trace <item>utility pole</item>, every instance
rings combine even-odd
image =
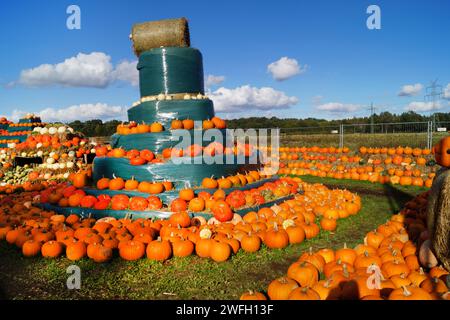
[[[376,108],[373,104],[373,102],[371,102],[370,106],[366,109],[370,110],[370,126],[371,132],[373,135],[374,131],[374,117]]]
[[[439,121],[439,119],[436,119],[436,115],[435,111],[438,106],[440,100],[443,96],[442,86],[437,83],[438,79],[435,80],[430,83],[430,86],[426,87],[426,94],[424,98],[426,102],[431,102],[432,104],[431,112],[432,114],[431,118],[432,124],[432,130],[435,130],[437,126],[436,124],[436,120]]]

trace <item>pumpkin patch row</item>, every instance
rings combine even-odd
[[[123,123],[117,126],[116,133],[122,135],[154,133],[164,132],[166,128],[160,123],[156,122],[149,124],[143,123],[139,124],[133,121],[127,124]],[[203,120],[201,129],[205,130],[212,129],[226,129],[226,121],[218,117],[214,117],[211,119]],[[195,123],[193,119],[189,119],[180,120],[176,119],[171,122],[170,130],[176,130],[181,129],[190,130],[195,129]]]
[[[314,175],[312,176],[369,181],[375,183],[384,183],[430,187],[438,167],[430,154],[430,150],[424,149],[405,147],[400,147],[396,148],[371,148],[370,152],[363,148],[360,150],[359,155],[343,154],[333,155],[317,152],[306,151],[302,153],[295,152],[296,148],[289,148],[280,155],[280,167],[278,174],[297,175]],[[329,150],[337,150],[329,148],[319,148],[318,151]],[[300,151],[305,148],[298,148]]]
[[[367,234],[363,243],[353,249],[345,247],[338,249],[324,248],[315,252],[311,250],[301,255],[297,261],[290,265],[285,276],[272,281],[267,288],[267,297],[274,300],[380,300],[384,299],[393,300],[437,300],[450,298],[449,285],[450,281],[449,272],[437,265],[437,261],[430,255],[428,235],[426,228],[426,210],[428,191],[418,196],[406,204],[405,208],[395,215],[387,222]],[[250,291],[242,295],[241,299],[251,300],[267,298],[262,292]],[[379,280],[373,281],[375,272]]]
[[[32,206],[32,202],[36,200],[36,191],[31,191],[0,197],[0,239],[18,247],[26,257],[41,255],[46,258],[55,258],[65,254],[69,260],[78,260],[86,257],[100,263],[108,261],[117,255],[126,260],[135,260],[145,257],[155,260],[163,261],[173,256],[183,257],[193,254],[219,262],[225,261],[240,250],[247,252],[257,252],[263,245],[272,249],[280,249],[292,244],[300,243],[317,235],[321,227],[316,222],[322,220],[343,218],[357,213],[360,207],[360,200],[358,196],[345,190],[330,190],[319,184],[314,185],[306,184],[297,178],[292,180],[300,184],[304,193],[273,207],[247,213],[244,217],[234,214],[229,222],[220,223],[217,218],[208,220],[200,216],[192,218],[184,211],[173,213],[168,220],[130,219],[105,218],[98,220],[90,218],[82,218],[73,214],[66,217]],[[67,187],[63,190],[67,196],[70,190],[73,195],[87,202],[81,191],[73,187]],[[218,200],[217,204],[226,204],[226,201]],[[181,192],[180,197],[186,198],[186,194]],[[118,198],[118,206],[123,199]],[[41,198],[46,195],[41,193]]]

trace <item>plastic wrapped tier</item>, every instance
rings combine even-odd
[[[197,99],[193,100],[173,100],[151,101],[144,102],[128,110],[128,115],[129,121],[134,121],[138,123],[146,122],[147,123],[160,122],[166,129],[170,128],[171,123],[173,119],[185,120],[183,119],[202,120],[211,119],[214,115],[214,111],[213,102],[208,99]]]
[[[104,177],[112,178],[114,174],[119,176],[124,179],[129,179],[134,178],[139,181],[170,181],[178,185],[181,184],[195,186],[201,185],[203,178],[212,176],[217,177],[228,176],[233,175],[239,172],[243,173],[250,170],[256,170],[260,168],[259,154],[255,152],[251,158],[245,158],[245,164],[238,164],[238,158],[231,156],[232,160],[228,163],[223,155],[223,164],[217,163],[207,165],[205,162],[212,159],[205,158],[202,163],[201,157],[195,158],[187,158],[191,162],[181,163],[175,163],[173,159],[163,163],[159,163],[136,166],[131,165],[128,159],[124,158],[96,157],[94,161],[93,180],[95,182]],[[178,158],[177,162],[184,159]]]
[[[204,94],[204,85],[202,56],[199,50],[188,47],[184,48],[178,47],[162,47],[143,52],[140,56],[138,65],[141,97],[150,96],[161,94],[187,93]]]
[[[149,149],[156,153],[160,153],[165,149],[174,147],[182,141],[182,140],[187,138],[185,130],[167,130],[159,133],[148,133],[124,135],[114,134],[111,138],[111,144],[113,148],[122,148],[126,150],[136,149],[138,150]],[[195,144],[200,144],[204,147],[216,140],[214,135],[209,131],[208,139],[200,139],[207,136],[202,130],[189,130],[188,132],[190,140],[184,142],[184,143]],[[227,132],[226,129],[220,130],[216,129],[217,136],[220,131],[222,137],[226,137]],[[216,141],[223,144],[224,142],[224,138]]]

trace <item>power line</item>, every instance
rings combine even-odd
[[[370,111],[370,128],[372,135],[374,132],[374,120],[375,110],[378,108],[374,106],[373,102],[371,102],[370,106],[365,109],[371,110]]]
[[[436,119],[437,118],[435,110],[437,107],[439,103],[441,98],[443,97],[443,93],[442,86],[437,83],[438,79],[432,81],[430,85],[426,88],[426,94],[423,99],[427,102],[432,102],[431,112],[432,114],[432,122],[433,128],[436,128],[436,120],[439,122],[439,119]]]

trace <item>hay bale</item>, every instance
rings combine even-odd
[[[138,58],[142,52],[161,47],[190,47],[190,39],[188,23],[187,19],[183,17],[184,18],[170,19],[140,23],[133,25],[130,37],[133,42],[133,49]]]
[[[450,270],[450,170],[441,171],[441,172],[436,176],[430,191],[427,210],[427,226],[433,251],[438,259],[444,266],[448,270]]]

